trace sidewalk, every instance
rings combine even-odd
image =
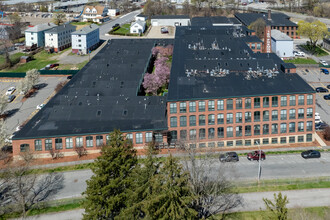
[[[330,191],[329,187],[324,189],[311,189],[301,190],[281,191],[282,195],[286,195],[288,197],[289,203],[287,206],[288,208],[311,207],[330,206]],[[233,212],[254,211],[258,211],[261,209],[265,209],[264,201],[261,199],[266,198],[273,200],[273,194],[279,192],[261,192],[247,193],[241,194],[243,201],[243,206],[240,207],[233,210]],[[59,219],[64,220],[75,220],[82,219],[83,209],[72,210],[63,212],[46,214],[25,218],[31,220],[55,220]]]

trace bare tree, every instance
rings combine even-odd
[[[66,16],[65,14],[60,12],[61,13],[54,13],[54,15],[53,20],[54,24],[59,25],[64,24],[64,23],[66,20]]]
[[[258,18],[257,20],[251,23],[248,27],[250,29],[254,30],[256,32],[256,36],[260,38],[261,39],[263,39],[264,30],[265,30],[266,23],[263,18]]]
[[[34,156],[28,149],[24,149],[27,150],[21,156],[22,160],[11,163],[4,171],[3,175],[6,179],[7,186],[9,189],[4,195],[7,200],[11,204],[18,208],[22,214],[23,218],[26,217],[27,211],[34,207],[41,202],[46,201],[56,194],[59,190],[63,188],[63,181],[64,179],[63,174],[55,173],[51,173],[43,175],[39,175],[35,174],[31,168],[34,160]]]
[[[5,95],[1,95],[3,96],[0,96],[0,115],[3,115],[8,105],[8,101],[6,96]]]
[[[190,184],[196,199],[193,204],[194,208],[199,214],[199,218],[206,219],[221,212],[223,220],[227,212],[241,205],[242,204],[242,200],[238,193],[234,191],[234,186],[225,174],[225,168],[215,171],[212,165],[215,159],[211,152],[202,153],[197,151],[194,144],[190,147],[191,145],[184,143],[180,145],[181,147],[187,155],[187,156],[183,162],[184,169],[190,173]]]

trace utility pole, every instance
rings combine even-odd
[[[258,164],[259,162],[258,169],[258,186],[259,186],[261,174],[261,151],[260,147],[259,142],[256,142],[257,145],[259,150],[259,157]]]

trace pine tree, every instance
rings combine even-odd
[[[159,174],[159,170],[160,164],[154,156],[158,153],[155,149],[155,143],[151,142],[148,146],[145,159],[142,166],[137,167],[133,173],[131,178],[134,178],[134,183],[131,188],[127,190],[130,198],[127,202],[127,208],[123,210],[118,219],[137,219],[145,217],[144,207],[147,202],[147,199],[152,197],[154,191],[152,183],[152,179]]]
[[[137,164],[137,159],[136,152],[133,148],[131,142],[125,138],[119,130],[114,130],[114,132],[110,133],[110,140],[107,146],[104,146],[101,151],[101,156],[96,159],[91,169],[94,174],[87,182],[87,188],[85,192],[86,200],[84,203],[85,212],[84,219],[113,219],[118,216],[121,210],[125,208],[125,204],[129,196],[126,192],[128,188],[132,185],[132,181],[131,174]]]
[[[265,198],[263,198],[263,200],[266,206],[266,209],[271,212],[272,216],[271,219],[284,220],[288,219],[288,209],[286,206],[289,202],[286,195],[283,198],[281,192],[279,192],[277,196],[274,192],[274,196],[275,204],[270,200]]]
[[[193,198],[192,194],[188,185],[188,173],[182,172],[182,167],[177,161],[171,154],[166,160],[161,169],[159,175],[157,175],[151,180],[151,184],[154,190],[152,194],[146,201],[144,205],[145,210],[147,219],[197,219],[197,212],[191,208]]]

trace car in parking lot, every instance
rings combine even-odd
[[[304,159],[315,158],[320,158],[321,156],[320,152],[316,150],[308,150],[303,152],[302,151],[301,155]]]
[[[38,110],[42,109],[45,105],[46,104],[40,104],[35,108]]]
[[[224,154],[220,154],[219,158],[220,162],[230,162],[234,161],[235,162],[239,161],[239,158],[236,152],[228,152]]]
[[[68,76],[67,75],[67,79],[70,79],[68,80],[72,79],[72,75]]]
[[[330,89],[330,84],[326,86],[328,87],[326,88]]]
[[[324,99],[326,100],[330,100],[330,94],[326,94],[328,95],[324,95]]]
[[[266,158],[265,153],[262,151],[254,151],[247,154],[247,159],[250,160],[259,160],[260,157],[261,160],[265,160]]]
[[[164,34],[169,33],[167,28],[166,27],[162,27],[161,29],[161,33]]]
[[[320,71],[327,75],[329,74],[329,71],[327,69],[321,68]]]
[[[53,63],[55,64],[50,64],[49,68],[51,69],[60,65],[57,63]]]
[[[328,66],[328,63],[326,61],[322,60],[320,60],[320,63],[325,66]]]
[[[321,122],[315,123],[315,129],[318,130],[323,130],[327,127],[329,126],[327,124],[320,121]]]
[[[17,89],[14,87],[10,87],[6,92],[5,94],[7,95],[11,95],[13,93],[15,93],[13,92]]]
[[[309,72],[309,70],[307,69],[304,70],[307,72]]]
[[[9,103],[13,101],[16,97],[15,95],[9,95],[7,101]]]
[[[329,90],[323,87],[318,87],[314,90],[317,92],[323,93],[327,93],[328,91]]]

